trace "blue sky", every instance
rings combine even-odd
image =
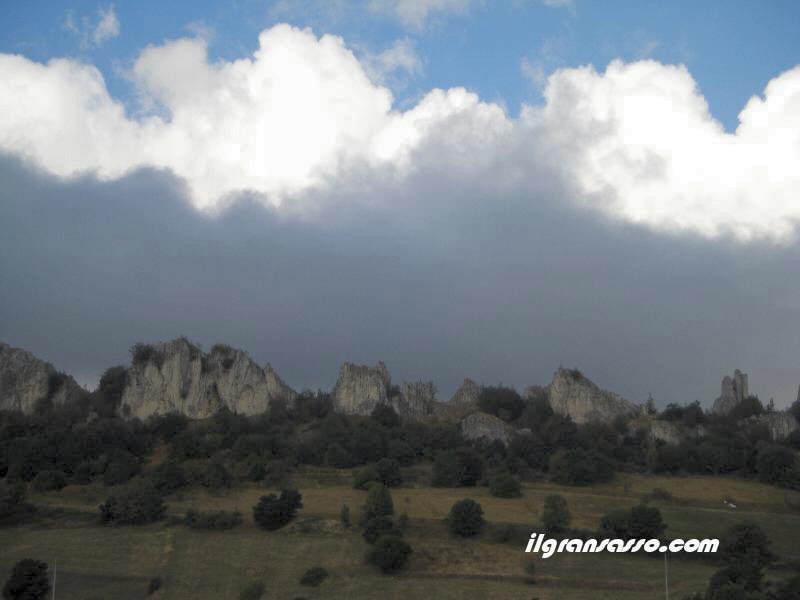
[[[538,102],[539,89],[522,75],[520,63],[524,56],[547,73],[557,68],[591,64],[602,70],[614,57],[629,61],[645,58],[687,65],[715,115],[730,132],[737,126],[737,115],[750,96],[761,93],[767,81],[796,64],[800,55],[800,4],[789,0],[688,2],[621,1],[591,2],[578,0],[562,6],[548,6],[536,0],[471,4],[462,10],[433,12],[422,26],[405,23],[389,14],[355,7],[355,3],[289,2],[282,4],[250,0],[228,1],[98,3],[94,1],[38,3],[34,11],[28,1],[5,1],[0,28],[0,52],[18,53],[40,62],[59,56],[75,57],[100,67],[113,95],[129,103],[131,90],[122,73],[146,45],[193,34],[201,27],[213,32],[209,46],[210,57],[230,60],[248,55],[257,45],[257,33],[280,21],[313,28],[316,34],[331,33],[343,36],[349,48],[379,53],[397,39],[410,39],[424,64],[423,71],[393,87],[399,107],[434,87],[464,86],[479,93],[482,98],[504,104],[515,115],[522,102]],[[80,27],[81,19],[96,20],[99,9],[113,6],[120,24],[120,35],[98,46],[81,47],[80,37],[63,26],[69,14]]]

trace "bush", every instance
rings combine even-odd
[[[368,465],[368,466],[355,470],[353,475],[354,477],[354,488],[364,490],[368,489],[372,483],[380,482],[380,476],[375,465]]]
[[[551,480],[562,485],[576,485],[580,486],[609,481],[613,478],[613,470],[607,459],[595,451],[586,451],[582,449],[572,449],[566,450],[562,449],[555,452],[551,457],[548,464],[548,472]]]
[[[143,524],[153,522],[162,518],[166,509],[161,494],[148,482],[144,482],[121,491],[111,496],[99,508],[101,520],[106,523],[133,524]]]
[[[369,489],[366,501],[362,510],[362,519],[364,523],[376,517],[391,516],[395,513],[391,494],[388,488],[380,483],[375,483]]]
[[[253,514],[255,522],[261,527],[272,532],[286,525],[294,518],[298,509],[302,507],[302,498],[298,491],[292,490],[283,490],[279,498],[274,494],[270,494],[266,496],[262,496],[258,504],[253,507]]]
[[[242,514],[238,511],[227,511],[221,510],[204,512],[193,509],[189,509],[185,515],[184,522],[188,527],[196,529],[204,529],[225,530],[234,528],[242,524]]]
[[[156,489],[161,493],[165,495],[171,494],[187,485],[187,477],[184,469],[179,463],[172,461],[167,461],[155,467],[149,475],[149,479]]]
[[[759,447],[756,459],[756,470],[759,480],[766,483],[794,489],[800,488],[800,466],[793,450],[786,446],[775,444],[764,444]]]
[[[162,588],[162,581],[160,577],[153,577],[148,584],[147,593],[148,596],[153,594],[157,591]]]
[[[410,545],[397,536],[388,535],[379,538],[366,554],[366,559],[369,564],[379,567],[385,573],[397,572],[401,570],[405,567],[410,556],[413,551]]]
[[[378,404],[373,410],[370,415],[370,418],[381,425],[388,428],[397,428],[400,424],[400,418],[392,407],[387,404]]]
[[[364,525],[363,538],[370,544],[374,544],[377,539],[384,535],[393,535],[399,537],[403,534],[395,524],[391,517],[385,516],[370,518]]]
[[[505,472],[494,475],[489,482],[489,491],[492,496],[504,498],[511,498],[521,496],[521,487],[519,481],[511,475]]]
[[[0,483],[0,523],[13,519],[17,519],[22,514],[33,509],[25,502],[26,498],[26,488],[24,483],[8,484],[10,483]]]
[[[260,600],[265,592],[265,586],[263,582],[257,581],[253,581],[246,586],[239,595],[239,600]]]
[[[340,513],[340,522],[345,528],[349,528],[351,523],[350,518],[350,510],[348,504],[343,504]]]
[[[379,477],[379,481],[388,487],[396,487],[402,483],[402,477],[401,475],[398,461],[390,458],[381,458],[375,465]]]
[[[666,527],[659,509],[655,507],[651,507],[644,505],[640,505],[627,510],[614,511],[602,517],[598,533],[603,538],[640,539],[659,538],[663,533]]]
[[[120,485],[128,482],[138,472],[138,463],[135,459],[131,460],[115,460],[109,463],[103,473],[103,485],[110,486]]]
[[[304,573],[300,580],[301,585],[316,587],[320,585],[329,574],[328,574],[327,570],[321,567],[312,567]]]
[[[553,534],[565,531],[569,528],[571,517],[566,501],[561,495],[550,495],[546,497],[542,517],[542,521],[545,528],[545,532]]]
[[[59,490],[66,486],[67,482],[65,476],[61,471],[53,470],[46,470],[44,471],[40,471],[34,478],[32,482],[32,486],[35,491],[39,492]]]
[[[452,507],[446,520],[451,534],[457,535],[463,537],[469,537],[479,534],[485,523],[483,516],[483,511],[480,504],[471,499],[463,499],[456,502]]]
[[[446,450],[438,452],[434,461],[433,486],[443,487],[474,486],[481,478],[483,470],[483,462],[481,457],[473,448],[463,447],[453,450]]]
[[[669,491],[662,488],[657,488],[652,489],[650,493],[645,496],[645,499],[650,499],[663,501],[667,501],[671,500],[673,496]]]
[[[45,600],[50,590],[50,586],[46,563],[31,559],[24,559],[17,562],[14,566],[10,576],[3,589],[3,597],[9,600]]]

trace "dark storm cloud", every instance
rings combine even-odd
[[[752,390],[782,407],[793,400],[800,378],[800,301],[798,248],[663,236],[568,208],[565,188],[541,174],[527,173],[536,184],[511,192],[475,177],[420,171],[402,183],[382,184],[379,198],[367,179],[319,199],[308,194],[313,216],[294,216],[242,199],[217,218],[193,210],[179,181],[167,173],[143,170],[110,184],[88,177],[66,181],[35,171],[11,157],[0,158],[0,339],[28,349],[87,382],[95,381],[105,367],[128,361],[127,350],[135,341],[157,341],[183,334],[207,347],[219,340],[247,350],[259,362],[269,361],[293,387],[331,387],[341,361],[386,361],[396,381],[431,377],[446,398],[466,375],[487,383],[546,384],[557,365],[578,366],[593,380],[639,402],[651,392],[659,403],[714,400],[722,376],[738,367],[750,373]]]

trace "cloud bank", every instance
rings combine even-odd
[[[146,111],[134,118],[109,93],[97,68],[68,58],[41,64],[17,55],[0,55],[0,106],[5,114],[0,126],[0,148],[65,178],[88,172],[103,180],[115,180],[143,166],[168,169],[187,182],[193,205],[212,212],[228,205],[234,196],[251,192],[265,204],[292,210],[312,190],[321,198],[367,171],[404,179],[435,165],[455,173],[493,164],[495,177],[524,189],[528,164],[536,159],[572,188],[568,200],[608,217],[666,232],[784,243],[793,238],[800,213],[800,66],[778,75],[742,109],[738,130],[729,134],[711,115],[706,102],[686,68],[647,60],[626,64],[615,60],[601,73],[590,67],[561,69],[550,75],[544,88],[544,105],[524,107],[518,117],[464,89],[432,90],[406,111],[394,109],[392,93],[378,82],[375,66],[362,64],[339,37],[279,25],[260,33],[258,49],[247,59],[209,62],[204,39],[185,38],[143,49],[129,73]],[[414,70],[417,64],[401,43],[389,62]]]

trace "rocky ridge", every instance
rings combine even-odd
[[[569,416],[577,424],[583,424],[589,422],[599,422],[610,423],[620,417],[627,418],[635,416],[641,413],[640,407],[626,400],[617,394],[601,389],[577,370],[560,368],[556,372],[548,389],[548,401],[554,412],[563,416]]]

